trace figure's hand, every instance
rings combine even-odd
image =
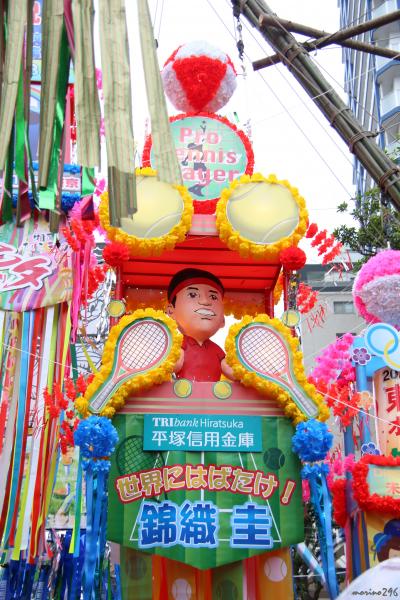
[[[180,373],[178,372],[182,369],[184,362],[184,351],[185,350],[181,349],[179,358],[175,365],[173,370],[175,374],[176,373]]]
[[[231,380],[235,381],[236,379],[233,370],[228,364],[225,358],[221,361],[221,368],[222,372],[225,376]]]

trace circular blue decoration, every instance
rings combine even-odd
[[[91,416],[80,422],[74,434],[75,445],[79,445],[84,464],[84,469],[90,466],[96,471],[109,469],[110,463],[107,459],[114,451],[119,438],[116,429],[108,418],[99,416]]]
[[[300,458],[304,462],[313,462],[323,460],[331,447],[333,439],[333,435],[329,432],[326,424],[311,418],[309,421],[299,423],[296,428],[296,431],[292,439],[292,449]]]

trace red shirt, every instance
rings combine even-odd
[[[225,357],[224,351],[216,344],[212,340],[207,340],[201,345],[194,339],[188,336],[184,336],[182,347],[184,351],[184,363],[182,369],[175,375],[179,379],[188,379],[194,381],[219,381],[222,373],[221,366],[221,362]]]

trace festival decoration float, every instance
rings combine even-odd
[[[353,291],[355,307],[368,324],[363,334],[355,336],[349,333],[326,349],[317,359],[317,365],[312,374],[312,379],[319,390],[325,393],[326,401],[343,425],[345,456],[335,470],[330,484],[333,496],[333,508],[336,522],[344,528],[346,538],[347,582],[359,575],[366,569],[391,556],[391,550],[399,547],[399,524],[400,498],[399,489],[400,465],[398,448],[400,431],[398,393],[398,379],[400,366],[398,320],[398,284],[400,251],[384,250],[368,260],[361,268],[354,282]],[[359,439],[359,447],[356,447],[354,429]],[[354,455],[358,450],[362,455],[355,460]]]
[[[160,76],[147,1],[138,0],[139,25],[153,135],[146,141],[142,168],[135,169],[130,110],[114,111],[113,75],[117,66],[121,73],[119,90],[125,107],[131,106],[125,23],[109,17],[106,3],[100,3],[104,125],[108,165],[108,190],[102,192],[98,214],[92,198],[95,188],[93,168],[99,164],[101,113],[92,51],[93,27],[83,7],[73,3],[72,13],[47,4],[43,27],[43,83],[37,195],[35,179],[30,182],[34,211],[30,214],[27,174],[34,171],[26,141],[22,107],[27,98],[24,74],[13,73],[14,39],[24,55],[23,30],[32,20],[19,5],[10,5],[6,89],[1,99],[17,109],[16,168],[19,181],[15,219],[10,202],[14,152],[11,120],[2,109],[1,132],[7,142],[0,153],[0,167],[6,166],[6,192],[2,201],[0,349],[2,383],[0,413],[1,472],[8,472],[0,493],[0,532],[6,594],[20,597],[43,593],[61,596],[93,598],[100,594],[160,600],[183,597],[236,597],[250,600],[292,595],[290,546],[304,540],[300,468],[309,480],[319,520],[324,572],[331,598],[337,594],[333,575],[328,493],[322,461],[328,449],[330,438],[323,423],[330,414],[320,393],[305,376],[299,344],[291,328],[274,318],[274,303],[283,289],[285,309],[295,309],[293,285],[306,257],[298,245],[308,226],[304,199],[288,181],[253,172],[254,158],[249,138],[225,118],[213,112],[223,107],[235,89],[235,70],[227,54],[202,42],[184,45],[171,55]],[[91,295],[107,277],[108,266],[116,272],[115,292],[107,308],[112,323],[99,368],[84,348],[91,375],[77,375],[77,340],[85,337]],[[67,198],[68,219],[61,215],[62,148],[72,123],[74,152],[82,166],[80,195]],[[209,338],[224,325],[224,313],[241,318],[228,334],[225,353]],[[95,254],[95,232],[100,226],[108,237],[101,264]],[[168,120],[162,78],[169,96],[184,113]],[[75,84],[68,91],[69,47],[74,54]],[[108,540],[116,544],[119,561],[113,555],[115,586],[112,582]],[[55,495],[63,499],[55,515],[49,513]],[[10,82],[20,80],[17,102]],[[59,514],[67,527],[51,526]],[[106,40],[121,40],[123,52]],[[326,250],[332,245],[320,234]],[[60,473],[70,477],[59,482]]]
[[[218,597],[227,593],[244,598],[261,598],[273,592],[289,598],[292,594],[291,565],[288,546],[303,539],[301,503],[300,465],[291,445],[294,425],[313,419],[325,420],[329,413],[321,397],[305,376],[298,341],[280,321],[273,318],[274,290],[283,265],[285,296],[291,275],[305,265],[305,253],[296,247],[307,229],[307,214],[303,197],[287,181],[252,173],[253,158],[249,142],[221,117],[203,111],[219,104],[186,88],[185,73],[201,70],[202,76],[192,78],[202,92],[205,70],[219,59],[221,76],[231,68],[223,53],[200,41],[176,51],[163,69],[170,99],[175,100],[171,81],[180,81],[179,107],[193,112],[170,119],[184,184],[195,205],[190,228],[179,237],[168,231],[176,208],[167,209],[155,194],[146,198],[132,218],[121,220],[121,227],[111,228],[106,194],[101,201],[100,218],[109,240],[103,254],[117,271],[118,283],[115,301],[125,300],[129,315],[123,316],[110,332],[101,367],[84,395],[83,411],[112,417],[119,439],[110,469],[108,539],[121,544],[122,583],[126,593],[145,598],[151,591],[153,598],[180,597]],[[222,326],[224,309],[244,318],[231,329],[226,344],[227,356],[208,338]],[[152,137],[148,138],[143,156],[145,168],[159,169]],[[246,157],[234,172],[214,162],[230,161]],[[325,569],[333,560],[327,543]],[[325,536],[329,523],[329,515],[320,527]],[[204,103],[189,106],[189,97]],[[155,224],[154,219],[157,214],[166,215]],[[162,307],[172,319],[158,312]],[[328,445],[319,451],[325,456]],[[219,378],[222,372],[231,380]],[[328,511],[328,498],[322,510]],[[136,572],[135,581],[128,574]]]

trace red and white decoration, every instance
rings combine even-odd
[[[233,63],[226,53],[204,41],[195,41],[179,46],[167,60],[161,73],[165,92],[167,96],[176,109],[186,112],[216,112],[228,102],[236,88],[236,73]]]

